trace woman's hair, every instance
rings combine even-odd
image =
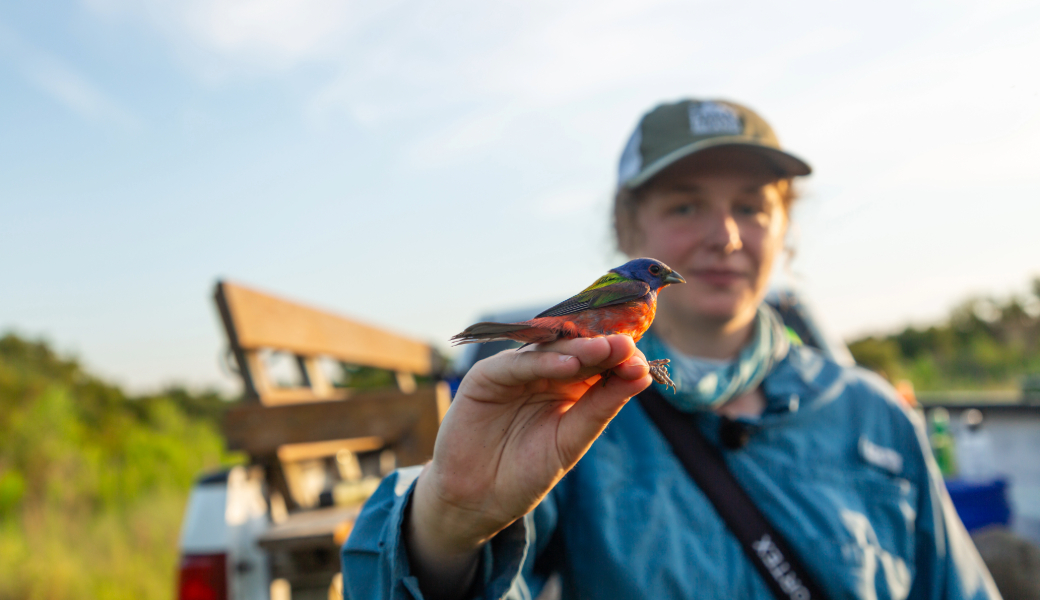
[[[613,220],[616,245],[620,251],[627,254],[636,242],[640,233],[635,221],[638,208],[647,191],[652,186],[653,180],[635,189],[631,189],[625,186],[620,187],[615,195],[613,211]],[[792,204],[798,199],[798,194],[791,178],[783,178],[775,182],[781,195],[781,199],[786,215],[790,218]]]

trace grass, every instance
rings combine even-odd
[[[84,372],[75,361],[57,356],[44,344],[6,335],[0,342],[0,600],[169,599],[175,593],[178,532],[193,477],[204,471],[241,461],[241,456],[225,453],[217,425],[225,404],[216,394],[194,394],[180,390],[135,399]]]

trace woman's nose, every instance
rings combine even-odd
[[[707,241],[713,250],[717,250],[727,254],[740,250],[743,246],[738,225],[731,214],[727,211],[716,214],[712,221],[708,235]]]

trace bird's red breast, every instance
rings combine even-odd
[[[653,322],[656,310],[657,293],[652,291],[643,299],[623,304],[588,310],[564,316],[535,318],[524,323],[534,328],[556,332],[559,337],[573,338],[578,337],[594,337],[615,334],[630,335],[636,342],[640,339]]]

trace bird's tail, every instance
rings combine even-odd
[[[483,343],[492,341],[507,340],[522,342],[526,344],[549,342],[554,341],[558,336],[554,331],[541,327],[535,327],[528,323],[507,323],[481,322],[473,325],[451,338],[454,346],[471,343]]]

